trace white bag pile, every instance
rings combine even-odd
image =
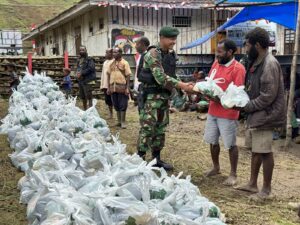
[[[223,89],[217,84],[220,83],[224,83],[224,78],[220,78],[214,79],[216,72],[217,72],[215,68],[211,73],[211,75],[210,76],[205,78],[206,81],[197,82],[194,87],[193,90],[196,92],[200,92],[208,96],[212,97],[216,97],[221,98],[224,93]]]
[[[121,144],[117,137],[111,136],[105,121],[99,117],[95,105],[86,111],[81,110],[75,106],[76,99],[66,99],[57,86],[49,77],[37,74],[33,76],[26,74],[16,91],[12,94],[10,101],[9,114],[2,120],[1,133],[7,133],[11,147],[15,150],[10,156],[13,164],[27,174],[17,183],[21,193],[20,203],[27,204],[27,217],[30,225],[155,225],[164,224],[175,225],[179,224],[194,225],[223,225],[218,207],[201,195],[198,188],[192,184],[189,176],[185,179],[180,178],[181,174],[169,177],[164,170],[152,167],[154,160],[148,164],[135,154],[131,156],[126,153],[124,144]]]
[[[235,107],[245,107],[250,100],[248,95],[244,89],[246,87],[242,86],[237,86],[232,83],[230,83],[224,94],[221,98],[221,103],[223,107],[229,109]]]

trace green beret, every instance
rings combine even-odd
[[[160,30],[159,35],[162,36],[169,38],[176,37],[179,35],[179,30],[177,28],[173,27],[162,27]]]

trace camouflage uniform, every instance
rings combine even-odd
[[[154,78],[156,82],[156,87],[160,87],[162,91],[160,93],[148,94],[145,101],[144,106],[140,111],[140,120],[141,128],[139,133],[138,144],[138,151],[142,152],[146,152],[150,150],[154,152],[160,152],[164,146],[165,140],[165,135],[166,127],[169,123],[169,106],[170,90],[176,87],[179,81],[178,79],[172,77],[167,75],[164,71],[162,64],[162,52],[161,47],[157,46],[148,51],[144,58],[144,69],[150,69]],[[144,84],[144,88],[151,88],[151,85]]]

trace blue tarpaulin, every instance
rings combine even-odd
[[[290,3],[285,3],[277,5],[259,6],[250,6],[246,7],[216,30],[200,38],[193,42],[192,42],[181,48],[181,50],[185,50],[202,44],[213,37],[220,31],[224,30],[227,28],[237,24],[251,20],[265,19],[283,26],[293,30],[296,30],[297,11],[298,7],[298,3],[292,2]],[[230,0],[233,1],[235,0]]]

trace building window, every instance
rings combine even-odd
[[[89,32],[92,36],[94,34],[94,30],[93,23],[91,22],[89,22]]]
[[[191,27],[191,17],[189,16],[173,16],[173,27]]]
[[[104,18],[100,18],[99,21],[99,30],[105,29],[104,28]]]
[[[289,29],[285,29],[284,32],[284,54],[293,54],[294,49],[295,37],[295,33],[294,31]]]

